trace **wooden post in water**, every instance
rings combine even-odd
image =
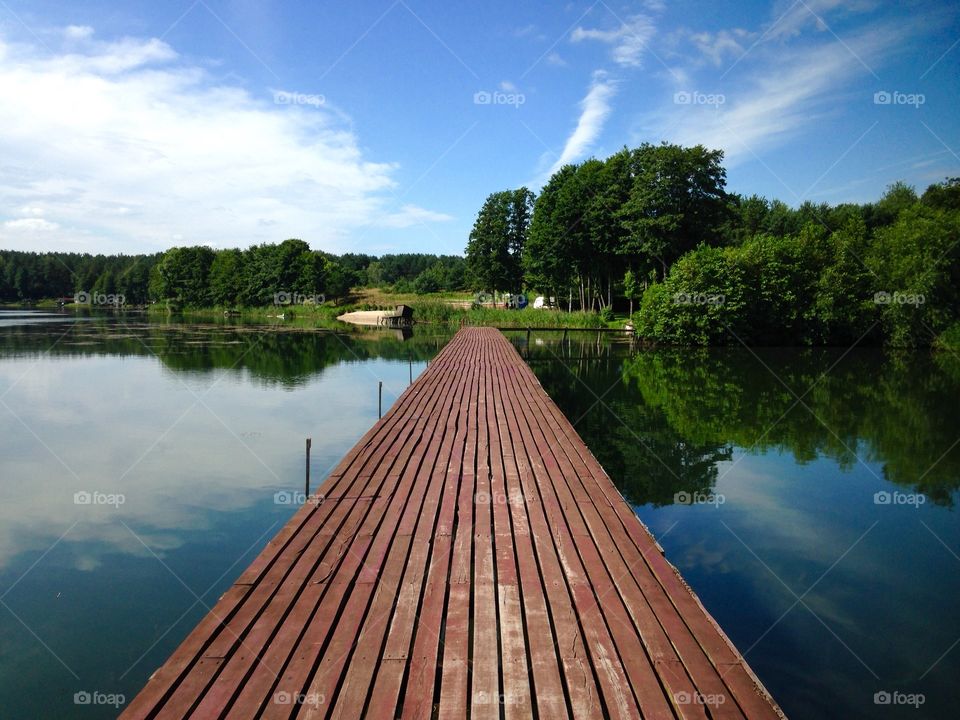
[[[379,380],[378,384],[379,388],[378,389],[378,418],[382,418],[382,390],[383,382]]]
[[[305,471],[305,497],[309,496],[310,492],[310,458],[312,442],[312,438],[306,438],[306,448]]]
[[[409,357],[408,355],[409,367],[409,384],[413,385],[412,384],[412,355],[410,355]]]

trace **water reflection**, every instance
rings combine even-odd
[[[585,413],[576,428],[589,441],[593,437],[601,463],[624,481],[621,489],[634,504],[669,504],[677,493],[708,493],[717,480],[717,463],[742,453],[789,452],[797,463],[803,464],[830,457],[843,470],[876,462],[884,478],[939,505],[952,506],[960,483],[960,427],[954,419],[960,391],[960,362],[948,355],[886,353],[876,350],[806,349],[682,349],[632,350],[625,340],[604,336],[598,346],[596,334],[569,334],[566,342],[541,335],[528,345],[522,332],[514,338],[550,393],[573,421],[588,408],[606,411]]]
[[[389,333],[274,332],[254,327],[163,325],[121,318],[55,323],[20,322],[0,328],[0,596],[5,607],[0,607],[0,706],[4,717],[113,717],[115,708],[74,706],[74,692],[124,693],[129,699],[296,508],[274,498],[278,491],[302,490],[304,437],[313,437],[312,476],[317,483],[376,420],[380,380],[387,408],[446,341],[447,335],[419,332],[408,338]]]
[[[796,718],[943,718],[955,715],[955,680],[960,672],[960,621],[954,601],[960,591],[960,523],[953,508],[960,485],[960,430],[955,409],[960,393],[960,364],[952,356],[816,349],[642,350],[613,335],[511,334],[516,345],[663,548],[789,715]],[[875,693],[922,693],[923,706],[874,704]],[[685,505],[698,494],[705,502]]]

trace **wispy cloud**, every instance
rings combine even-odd
[[[702,32],[691,34],[690,39],[694,45],[709,62],[716,66],[720,66],[725,62],[743,55],[746,51],[743,43],[751,37],[751,33],[745,30],[737,28],[730,30],[722,30],[716,33]]]
[[[411,205],[401,206],[392,196],[396,165],[368,160],[350,126],[327,100],[327,105],[277,104],[266,88],[260,97],[210,78],[200,64],[184,61],[170,45],[158,39],[96,40],[91,28],[71,27],[57,33],[64,47],[52,51],[32,45],[8,43],[0,36],[0,96],[17,100],[0,104],[0,246],[29,249],[69,248],[103,251],[130,251],[165,248],[178,241],[219,246],[281,240],[295,235],[331,251],[348,249],[351,232],[369,223],[391,228],[448,220],[450,216]],[[306,94],[317,88],[297,88]]]
[[[452,221],[453,217],[447,214],[432,211],[410,204],[401,207],[399,211],[384,216],[377,222],[378,226],[393,228],[404,228],[427,223]]]
[[[611,57],[616,64],[627,67],[642,67],[642,56],[655,32],[654,20],[650,16],[643,14],[636,14],[612,29],[589,29],[577,26],[571,34],[571,41],[575,43],[587,40],[599,41],[611,46]]]
[[[593,76],[588,92],[580,103],[581,113],[576,127],[565,143],[562,153],[547,173],[548,177],[564,165],[582,159],[591,148],[603,129],[605,123],[612,110],[611,102],[617,91],[616,83],[608,78],[606,73],[597,70]]]
[[[878,6],[877,0],[779,0],[773,7],[773,21],[764,31],[765,38],[781,38],[798,35],[804,30],[811,27],[822,32],[828,29],[827,14],[839,11],[844,14],[851,14],[868,12]]]
[[[58,224],[39,217],[29,217],[27,218],[21,218],[4,222],[4,227],[13,230],[24,230],[30,232],[48,232],[59,228]]]
[[[554,51],[549,53],[545,59],[547,64],[558,67],[563,67],[567,66],[567,63],[559,53]]]
[[[839,113],[846,102],[849,84],[866,73],[858,57],[879,65],[892,48],[903,48],[905,40],[914,29],[901,23],[897,25],[875,24],[862,29],[844,44],[826,38],[815,43],[763,45],[754,49],[743,64],[735,83],[728,79],[723,86],[724,103],[716,105],[667,102],[658,110],[647,115],[643,122],[642,139],[649,140],[651,135],[683,144],[701,144],[725,150],[728,165],[754,158],[764,151],[808,130],[826,115]],[[718,88],[706,80],[703,87],[676,88],[687,92],[716,93]],[[715,50],[718,34],[705,38],[690,37],[693,43],[706,42]]]

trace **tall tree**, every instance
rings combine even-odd
[[[578,227],[580,220],[570,199],[577,169],[575,165],[565,165],[552,175],[542,190],[536,202],[530,227],[528,240],[523,252],[523,267],[527,285],[559,299],[570,291],[577,270],[572,266],[573,248],[570,229]]]
[[[473,289],[491,292],[504,291],[519,291],[523,276],[521,261],[523,250],[527,241],[534,204],[533,194],[526,188],[492,193],[486,200],[480,210],[470,235],[466,251],[467,279]]]
[[[672,262],[701,243],[715,244],[719,237],[719,230],[728,212],[728,199],[725,190],[726,174],[722,165],[723,151],[708,150],[701,145],[689,148],[664,143],[658,146],[645,144],[636,151],[636,172],[630,197],[621,215],[629,232],[628,251],[648,261],[659,263],[661,277],[665,276]]]

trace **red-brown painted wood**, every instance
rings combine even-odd
[[[679,575],[511,344],[496,329],[464,328],[447,345],[425,371],[344,458],[318,489],[323,498],[300,509],[161,667],[125,711],[122,718],[421,718],[605,718],[779,718],[783,715],[736,650]],[[696,697],[724,699],[714,706],[685,700]]]

